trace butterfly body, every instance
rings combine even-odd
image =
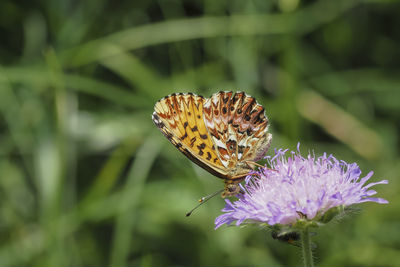
[[[183,94],[173,94],[158,101],[155,106],[155,110],[152,117],[155,124],[171,143],[175,146],[186,156],[195,163],[217,177],[224,179],[225,183],[225,189],[222,195],[223,197],[236,195],[240,189],[238,185],[248,174],[253,169],[249,163],[261,159],[268,149],[271,141],[271,134],[267,132],[268,128],[268,120],[264,113],[264,108],[256,102],[254,98],[242,92],[217,92],[207,99],[191,93]]]

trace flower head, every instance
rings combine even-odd
[[[285,150],[276,150],[274,157],[267,157],[270,168],[264,167],[248,176],[242,189],[244,193],[238,196],[238,200],[232,203],[230,200],[226,200],[226,207],[221,211],[225,213],[216,218],[215,223],[217,228],[224,224],[230,224],[235,221],[237,226],[245,222],[265,223],[269,225],[293,225],[300,221],[325,222],[327,215],[336,208],[345,207],[354,204],[365,202],[389,203],[385,199],[370,197],[377,193],[369,188],[378,184],[388,184],[387,180],[366,184],[372,175],[372,171],[360,179],[361,171],[357,164],[337,160],[334,156],[325,154],[319,157],[309,154],[306,158],[301,156],[298,148],[297,152]]]

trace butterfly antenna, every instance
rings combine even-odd
[[[207,196],[203,197],[198,200],[200,203],[197,205],[191,210],[187,213],[186,212],[186,217],[189,217],[193,212],[195,210],[202,205],[208,201],[208,200],[221,193],[225,190],[224,189],[220,189],[222,190],[219,190]]]

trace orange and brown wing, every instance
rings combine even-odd
[[[189,93],[187,94],[173,94],[162,99],[155,104],[155,110],[152,117],[155,124],[171,143],[175,146],[186,156],[195,163],[217,177],[226,178],[227,173],[226,169],[220,160],[205,125],[203,118],[203,111],[204,97]]]
[[[256,102],[255,98],[249,96],[242,92],[235,93],[222,91],[212,95],[204,104],[204,121],[213,141],[216,145],[218,153],[223,165],[227,168],[234,168],[239,162],[246,161],[256,161],[262,158],[269,148],[272,135],[268,131],[268,119],[264,113],[264,108]]]

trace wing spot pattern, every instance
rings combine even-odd
[[[195,142],[196,142],[196,137],[192,137],[194,138],[191,138],[190,143],[190,147],[193,147]]]
[[[186,138],[188,137],[188,135],[186,131],[185,134],[181,137],[180,138],[181,142],[182,141]]]
[[[204,149],[206,147],[205,143],[201,143],[201,144],[197,146],[200,150]]]

